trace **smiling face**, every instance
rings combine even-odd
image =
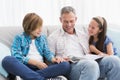
[[[74,29],[75,23],[77,19],[76,15],[72,12],[68,12],[70,13],[65,13],[61,15],[60,20],[62,24],[62,26],[65,32],[67,32],[69,34],[73,34],[74,33]]]
[[[31,38],[33,39],[40,36],[42,31],[42,27],[38,27],[30,33]]]
[[[89,25],[88,30],[90,36],[98,36],[98,34],[103,30],[100,30],[98,25],[99,25],[96,21],[92,19]]]

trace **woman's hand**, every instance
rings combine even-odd
[[[64,57],[64,60],[69,62],[70,60],[70,58],[68,57]]]
[[[36,65],[36,67],[40,68],[38,69],[43,69],[48,67],[46,63],[42,62],[37,62]]]
[[[59,57],[54,57],[52,60],[53,63],[56,63],[54,62],[59,63],[65,61],[63,58]]]

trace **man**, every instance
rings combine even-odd
[[[56,52],[56,56],[58,56],[62,57],[66,60],[68,60],[70,56],[80,57],[86,55],[84,54],[89,54],[88,38],[87,35],[79,31],[75,28],[75,23],[77,19],[75,11],[75,9],[69,6],[65,6],[67,7],[63,7],[61,11],[60,21],[62,24],[62,28],[52,33],[48,38],[48,42],[51,49],[55,54]],[[70,80],[96,80],[100,77],[101,78],[105,78],[106,76],[108,80],[119,80],[120,78],[120,62],[119,58],[118,58],[114,56],[110,56],[108,57],[104,57],[98,64],[96,61],[92,60],[83,59],[79,61],[76,63],[71,63],[72,68],[71,71],[70,76]]]

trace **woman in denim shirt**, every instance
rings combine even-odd
[[[61,75],[62,75],[66,76],[69,72],[70,70],[70,66],[68,62],[64,62],[64,60],[62,58],[58,57],[54,57],[54,54],[49,50],[46,38],[42,33],[41,35],[42,25],[43,21],[42,20],[37,14],[33,13],[28,13],[24,18],[23,22],[23,26],[24,32],[21,34],[16,36],[14,40],[12,45],[11,52],[12,56],[8,56],[4,58],[2,64],[6,71],[11,74],[19,76],[25,80],[45,80],[49,78],[54,77]],[[56,64],[48,65],[44,62],[44,57],[49,61]]]

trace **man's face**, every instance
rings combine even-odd
[[[65,32],[70,33],[68,34],[73,34],[74,33],[74,29],[75,23],[77,19],[76,15],[74,13],[70,12],[71,13],[65,13],[61,15],[60,20],[62,24],[62,26]]]

